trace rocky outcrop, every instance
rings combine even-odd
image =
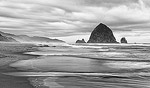
[[[77,40],[76,43],[86,43],[84,39],[80,40]]]
[[[104,24],[100,23],[92,32],[90,37],[88,41],[88,43],[117,43],[116,39],[113,34],[112,30]]]
[[[128,43],[125,37],[121,38],[120,42],[123,43]]]
[[[49,47],[49,45],[44,44],[40,44],[37,46],[42,47]]]
[[[7,37],[0,34],[0,41],[5,42],[18,42],[16,40],[10,37]]]

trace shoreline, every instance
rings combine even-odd
[[[149,52],[149,47],[145,47],[137,46],[130,49],[131,45],[125,48],[121,46],[115,46],[116,50],[114,51],[109,51],[112,52],[121,52],[119,51],[126,53],[126,48],[130,51],[128,51],[129,55],[128,57],[124,54],[123,54],[127,60],[123,60],[122,56],[114,60],[114,57],[111,57],[111,59],[99,59],[90,57],[90,58],[82,56],[56,56],[49,56],[37,55],[39,56],[27,54],[23,52],[19,51],[20,52],[14,52],[13,50],[13,55],[5,54],[0,57],[7,58],[4,56],[10,56],[9,59],[13,58],[11,62],[15,62],[14,63],[8,64],[6,66],[1,66],[0,69],[4,71],[2,72],[6,72],[5,79],[9,79],[6,84],[10,83],[14,85],[13,87],[8,85],[10,87],[2,87],[5,88],[81,88],[90,88],[92,87],[97,88],[101,87],[108,88],[124,87],[128,86],[128,88],[138,87],[141,88],[147,88],[149,85],[149,66],[150,68],[149,62],[141,62],[141,60],[145,60],[147,59],[145,57],[150,57]],[[140,61],[136,61],[131,60],[135,58],[135,54],[137,58],[138,56],[140,59]],[[35,52],[31,50],[35,48],[29,47],[31,48],[24,51],[27,52]],[[71,75],[70,76],[69,71],[74,73],[79,75]],[[94,72],[97,72],[101,74],[94,73],[97,75],[90,75]],[[1,79],[0,80],[1,83],[3,81],[1,76],[4,76],[0,74]],[[134,52],[131,50],[135,49],[139,52]],[[63,71],[64,72],[69,72],[65,75],[63,75]],[[143,57],[144,59],[140,58],[142,56],[141,55],[145,55]],[[81,72],[82,70],[82,74],[78,74],[78,72]],[[35,47],[41,50],[43,50],[41,48]],[[94,53],[96,49],[92,49]],[[15,59],[16,55],[19,59]],[[11,83],[12,80],[14,82],[15,79],[15,83]],[[109,52],[107,53],[108,57],[109,57]],[[62,73],[58,74],[57,71]],[[51,48],[47,49],[51,51]],[[90,74],[86,72],[91,72],[91,74]],[[7,76],[8,75],[14,75],[12,76]],[[7,69],[2,69],[2,67]],[[17,82],[17,86],[15,85]],[[96,52],[95,55],[97,54]],[[119,69],[117,68],[120,67]]]
[[[2,88],[35,88],[30,82],[28,79],[30,77],[17,77],[13,76],[5,75],[2,73],[11,72],[16,72],[21,71],[17,69],[9,66],[9,64],[14,63],[20,60],[25,60],[40,57],[37,55],[27,55],[23,53],[28,52],[38,51],[38,47],[34,46],[36,45],[28,44],[13,44],[7,43],[3,44],[5,43],[0,43],[0,57],[1,55],[0,60],[0,84]]]

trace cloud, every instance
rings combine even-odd
[[[130,34],[126,36],[131,36],[130,31],[134,35],[141,33],[141,31],[148,31],[149,34],[150,32],[149,28],[150,20],[150,1],[146,0],[62,0],[9,0],[0,0],[0,18],[2,18],[0,21],[0,30],[3,29],[4,31],[18,33],[18,34],[39,35],[52,37],[56,36],[57,37],[61,37],[75,35],[84,35],[90,34],[91,31],[101,22],[106,24],[111,28],[112,28],[115,33],[118,33],[122,31]],[[125,35],[123,34],[119,35],[120,37]],[[15,31],[20,30],[17,32]],[[138,33],[136,32],[139,31]],[[142,36],[144,35],[139,35]]]

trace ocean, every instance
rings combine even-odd
[[[50,47],[39,47],[41,51],[31,52],[27,52],[24,54],[39,55],[40,55],[40,57],[31,59],[29,60],[22,60],[11,64],[10,66],[18,69],[21,72],[16,72],[6,73],[4,74],[20,77],[30,77],[28,78],[31,84],[36,88],[150,88],[150,44],[94,44],[90,43],[91,44],[49,44]]]

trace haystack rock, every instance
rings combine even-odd
[[[84,39],[80,40],[77,40],[76,43],[86,43]]]
[[[88,41],[88,43],[118,43],[116,40],[116,39],[113,34],[112,30],[104,24],[100,23],[92,32],[90,37]]]
[[[125,37],[121,38],[121,41],[119,42],[123,43],[127,43],[127,41]]]

